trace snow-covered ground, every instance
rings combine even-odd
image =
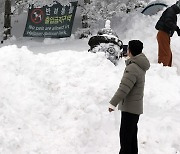
[[[119,136],[120,112],[116,110],[113,114],[108,112],[109,101],[119,85],[125,65],[124,63],[125,59],[120,59],[118,66],[114,66],[110,61],[106,59],[103,53],[96,54],[88,52],[88,39],[77,40],[72,36],[71,38],[61,39],[46,39],[15,37],[0,45],[0,148],[0,154],[111,154],[117,154],[119,150]],[[146,81],[144,101],[144,114],[140,116],[139,127],[139,154],[180,154],[180,68],[180,39],[175,33],[171,42],[173,54],[173,67],[164,67],[160,64],[157,64],[157,52],[156,31],[154,26],[161,13],[154,16],[145,16],[139,13],[131,13],[115,23],[113,27],[125,45],[132,39],[138,39],[144,42],[144,51],[151,63],[151,67],[146,76]]]

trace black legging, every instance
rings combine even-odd
[[[137,124],[139,120],[139,115],[126,112],[121,112],[121,119],[120,136],[120,144],[121,148],[119,154],[138,154],[138,143],[137,136],[138,128]]]

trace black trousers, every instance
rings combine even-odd
[[[137,137],[138,127],[137,125],[139,120],[139,115],[126,112],[121,112],[121,118],[120,135],[120,150],[119,154],[138,154],[138,141]]]

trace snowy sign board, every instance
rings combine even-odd
[[[68,37],[71,35],[72,27],[76,10],[78,2],[71,2],[71,5],[67,6],[68,5],[64,6],[57,2],[57,3],[51,6],[52,7],[46,6],[45,6],[41,8],[34,8],[32,5],[30,9],[29,8],[27,23],[26,21],[26,25],[23,36],[28,37],[42,37],[59,38]]]

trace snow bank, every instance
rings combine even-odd
[[[120,81],[124,68],[124,59],[120,60],[118,67],[115,67],[110,61],[106,59],[102,53],[97,54],[85,52],[79,52],[69,50],[46,54],[41,54],[35,55],[25,47],[19,48],[14,45],[10,46],[1,47],[0,58],[0,146],[0,153],[12,154],[26,154],[24,153],[36,154],[40,153],[47,154],[93,154],[102,154],[117,153],[119,149],[119,135],[118,137],[120,116],[119,111],[110,114],[108,111],[108,102],[116,90]],[[155,154],[176,154],[180,152],[180,148],[179,144],[180,134],[178,130],[180,127],[179,113],[180,107],[179,103],[180,85],[178,82],[180,78],[175,67],[171,68],[167,68],[157,64],[152,64],[151,69],[147,72],[145,96],[145,113],[141,117],[139,125],[139,137],[140,153]]]

